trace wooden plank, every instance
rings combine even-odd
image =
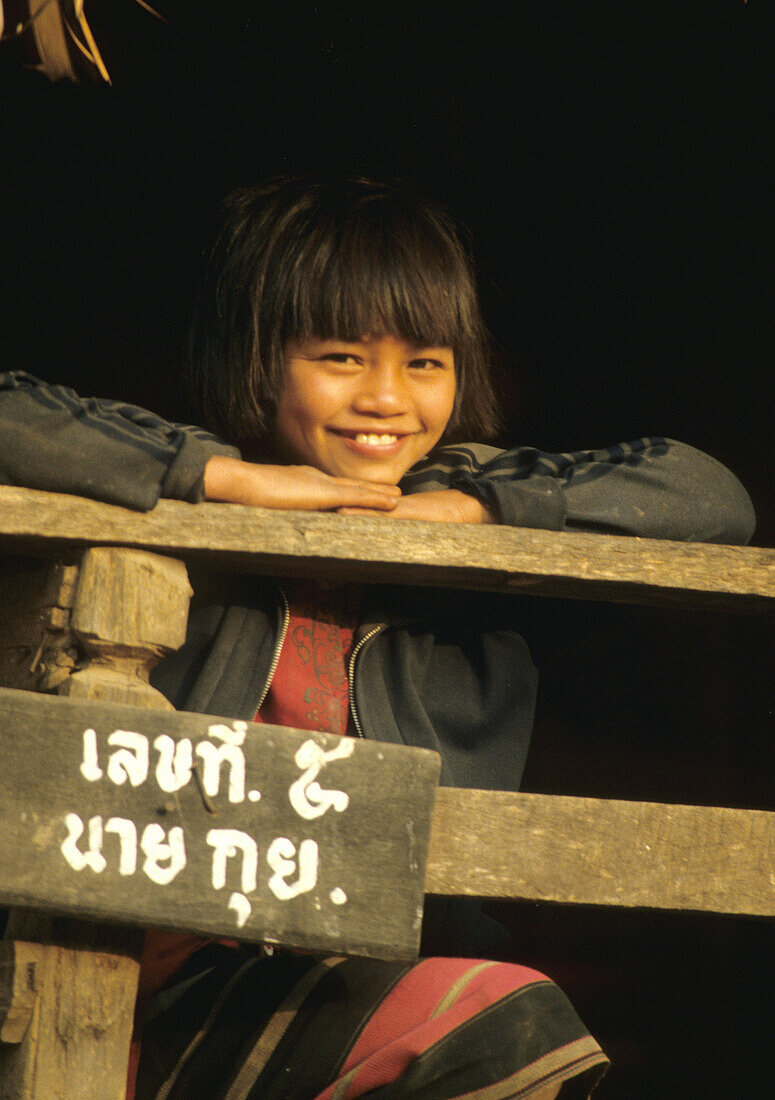
[[[142,514],[80,498],[0,485],[0,543],[10,551],[49,555],[59,549],[94,543],[142,547],[191,559],[206,557],[211,567],[283,575],[308,574],[327,579],[435,585],[630,602],[686,602],[687,596],[704,603],[755,604],[775,598],[775,550],[488,526],[425,523],[305,512],[280,512],[223,504],[192,505],[162,500],[152,512]]]
[[[43,697],[20,691],[0,690],[0,733],[4,761],[0,776],[0,903],[57,910],[95,919],[221,935],[311,949],[399,958],[414,958],[419,946],[425,863],[432,805],[440,764],[438,756],[428,751],[189,714]],[[219,756],[226,757],[221,778]]]
[[[12,1031],[9,1043],[0,1043],[0,1099],[5,1100],[120,1100],[125,1095],[127,1058],[116,1056],[127,1045],[126,1038],[132,1031],[133,999],[126,996],[127,983],[136,983],[136,964],[131,958],[97,951],[72,950],[62,946],[15,943],[2,945],[6,954],[12,949],[11,961],[23,965],[15,980],[34,1000],[16,1007],[28,1015],[23,1044]]]
[[[756,915],[775,915],[775,813],[747,810],[440,788],[436,798],[426,875],[426,892],[601,905],[695,910]]]

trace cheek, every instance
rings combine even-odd
[[[346,399],[341,380],[327,376],[325,372],[312,370],[306,372],[299,378],[292,375],[287,381],[283,397],[290,416],[306,425],[323,425],[336,411]]]
[[[311,387],[290,372],[286,379],[284,387],[278,402],[276,422],[278,433],[288,436],[296,435],[316,419],[316,405],[314,391],[310,393]]]
[[[279,454],[287,461],[300,462],[303,451],[305,438],[309,435],[309,427],[303,403],[299,402],[296,394],[285,392],[278,403],[274,427],[274,436],[276,448]]]
[[[442,391],[437,394],[432,406],[434,427],[440,437],[446,429],[449,422],[452,418],[455,406],[456,390],[455,383],[444,387]]]
[[[317,465],[321,454],[321,448],[325,446],[325,426],[337,410],[340,396],[337,390],[324,375],[309,370],[299,374],[291,368],[286,375],[285,385],[278,402],[275,424],[275,439],[278,450],[286,459],[297,463]]]

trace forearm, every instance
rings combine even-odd
[[[152,509],[161,495],[195,502],[204,498],[203,478],[206,462],[215,454],[239,455],[237,450],[200,431],[172,425],[146,410],[120,403],[81,398],[66,387],[53,386],[23,374],[0,374],[0,482],[85,496],[139,510]]]
[[[708,455],[685,444],[667,439],[664,447],[649,449],[627,461],[610,464],[600,474],[594,463],[571,480],[564,492],[566,507],[565,527],[684,541],[744,544],[751,540],[755,527],[755,514],[748,494],[735,476],[723,465]]]
[[[574,529],[679,540],[745,543],[752,537],[755,520],[750,499],[738,480],[722,465],[698,450],[670,440],[640,440],[597,451],[550,454],[530,447],[504,451],[478,445],[447,447],[411,472],[402,484],[405,492],[437,491],[442,488],[456,488],[473,495],[492,510],[500,523],[553,530]]]

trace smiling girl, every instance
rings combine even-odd
[[[0,376],[0,481],[84,495],[133,508],[150,509],[161,496],[394,518],[586,530],[676,539],[745,542],[754,528],[750,500],[733,475],[710,457],[669,439],[649,438],[600,450],[549,454],[528,446],[506,451],[465,440],[491,438],[498,421],[471,264],[453,222],[430,203],[369,181],[314,181],[303,179],[241,190],[229,199],[202,289],[190,340],[184,388],[201,429],[179,427],[133,406],[91,399],[18,372]],[[470,961],[508,951],[498,930],[463,900],[427,900],[422,960],[413,966],[360,959],[322,961],[282,951],[272,956],[184,937],[149,935],[144,956],[138,1026],[145,1021],[137,1100],[198,1098],[428,1098],[587,1095],[607,1061],[559,989],[543,975],[513,964]],[[153,681],[178,708],[426,747],[441,753],[443,784],[492,789],[518,788],[532,727],[537,676],[510,602],[484,594],[376,586],[328,588],[309,582],[202,579],[185,646],[159,664]]]

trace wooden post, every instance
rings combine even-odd
[[[119,1100],[123,1098],[137,984],[140,937],[135,933],[16,909],[11,914],[5,940],[30,942],[5,943],[0,965],[0,1006],[5,1002],[7,1024],[0,1039],[0,1100]],[[73,697],[167,709],[171,706],[148,682],[148,673],[166,651],[179,647],[184,640],[191,589],[183,563],[141,550],[101,547],[85,551],[69,616],[67,607],[58,618],[55,652],[72,654],[72,638],[76,645],[78,670],[56,686],[59,693]],[[62,570],[59,580],[46,582],[62,597]],[[53,665],[60,670],[68,664],[61,660]],[[52,747],[52,766],[57,757]]]
[[[112,547],[88,549],[83,558],[72,613],[71,628],[86,656],[86,663],[58,687],[59,694],[82,700],[96,700],[162,709],[174,709],[164,696],[149,685],[149,673],[165,652],[179,648],[185,639],[189,599],[192,592],[183,562],[144,551]]]

